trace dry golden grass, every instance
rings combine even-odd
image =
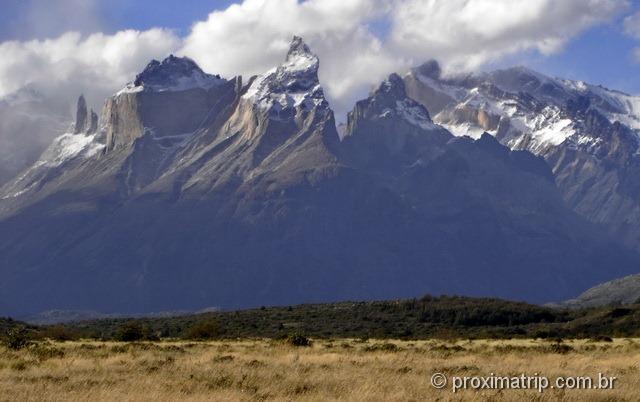
[[[499,341],[400,341],[316,340],[312,347],[293,347],[277,341],[257,340],[197,343],[169,342],[127,344],[103,342],[41,342],[19,352],[0,348],[0,400],[13,401],[29,400],[34,401],[116,400],[121,401],[301,400],[308,401],[344,400],[357,401],[401,401],[498,400],[531,401],[563,400],[570,401],[597,401],[640,400],[640,339],[617,339],[612,342],[564,341],[564,351],[548,341],[521,340]],[[618,378],[614,390],[548,390],[542,393],[535,390],[469,390],[452,393],[450,385],[441,390],[431,387],[430,378],[437,371],[451,376],[514,375],[539,373],[551,378],[558,376],[597,376],[598,371]]]

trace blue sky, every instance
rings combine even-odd
[[[143,31],[156,27],[170,29],[177,38],[186,38],[190,33],[194,23],[207,20],[208,14],[215,10],[224,10],[235,1],[227,0],[0,0],[0,43],[13,40],[23,42],[35,39],[55,38],[69,31],[77,31],[86,36],[96,32],[111,34],[127,29]],[[629,6],[607,23],[596,23],[580,34],[574,37],[559,51],[546,56],[531,48],[517,53],[499,52],[480,63],[482,70],[517,65],[524,65],[553,76],[581,80],[640,95],[640,62],[631,57],[633,49],[640,47],[640,39],[625,34],[623,27],[623,18],[640,11],[640,0],[627,0]],[[366,23],[374,34],[383,38],[389,29],[389,21],[374,18]],[[218,68],[216,72],[228,73],[235,65],[219,65],[203,56],[203,62],[196,55],[196,60],[206,67]],[[414,51],[415,62],[434,57],[425,50],[424,55]],[[206,41],[204,46],[184,47],[208,52]],[[328,89],[339,97],[340,89],[336,84]],[[347,2],[366,4],[366,0],[343,0]],[[235,34],[231,27],[223,39]],[[229,48],[220,50],[217,57],[228,52]],[[602,3],[619,1],[615,0],[594,0]],[[384,68],[380,67],[375,80],[382,74]],[[242,73],[253,72],[253,68],[247,67]],[[339,75],[333,81],[340,82]],[[562,25],[564,21],[560,21],[555,24]],[[114,80],[121,79],[119,74]],[[219,41],[221,37],[213,38]]]
[[[637,41],[625,34],[622,27],[622,16],[610,24],[592,28],[570,42],[562,52],[549,56],[545,56],[538,54],[519,55],[511,59],[504,60],[501,64],[523,64],[541,72],[560,77],[574,79],[602,85],[634,94],[640,94],[640,64],[631,57],[632,50],[639,45]],[[637,3],[634,7],[636,12],[640,10]]]
[[[40,39],[57,36],[69,30],[76,30],[85,33],[100,31],[109,33],[124,29],[132,29],[144,30],[155,27],[162,27],[174,29],[182,35],[186,34],[192,23],[204,19],[213,10],[225,8],[234,3],[232,0],[111,0],[95,1],[92,7],[93,15],[88,23],[84,15],[74,16],[74,6],[65,7],[64,3],[74,3],[63,0],[0,0],[0,41],[15,39],[21,40]],[[51,18],[43,18],[34,11],[39,9],[44,15],[49,14]]]

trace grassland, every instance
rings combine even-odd
[[[604,342],[584,340],[566,340],[561,343],[544,340],[465,340],[453,341],[431,340],[410,341],[339,339],[315,340],[311,347],[295,347],[282,341],[262,340],[195,342],[173,341],[127,343],[90,341],[55,342],[39,341],[19,350],[0,349],[0,400],[62,401],[99,400],[133,401],[288,400],[320,401],[333,400],[368,401],[451,401],[455,400],[572,401],[636,401],[640,387],[640,340],[627,338]],[[541,394],[535,390],[467,390],[453,394],[450,387],[441,390],[431,387],[430,378],[436,371],[451,376],[514,375],[539,373],[546,376],[595,376],[600,372],[619,378],[613,390],[547,390]]]
[[[420,299],[368,302],[349,302],[273,307],[158,318],[106,319],[47,326],[28,325],[8,318],[0,319],[0,401],[78,401],[83,400],[154,401],[200,400],[409,401],[505,400],[512,401],[638,401],[640,393],[640,304],[577,310],[567,310],[494,299],[428,296]],[[618,377],[614,388],[606,390],[570,390],[548,389],[541,393],[536,390],[469,390],[452,393],[453,376],[488,376],[492,373],[499,376],[540,375],[548,378],[604,375]],[[434,373],[444,373],[451,380],[444,389],[434,389],[429,380]]]

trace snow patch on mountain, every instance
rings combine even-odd
[[[517,67],[485,73],[443,78],[437,73],[439,67],[433,62],[412,70],[409,74],[433,91],[443,94],[452,102],[433,118],[435,122],[441,124],[455,135],[477,138],[485,132],[496,135],[500,129],[504,135],[506,122],[511,133],[506,143],[511,147],[517,146],[524,141],[529,149],[535,152],[549,146],[557,146],[576,134],[578,122],[568,115],[567,106],[570,102],[585,103],[590,108],[596,109],[611,122],[619,122],[640,133],[640,97],[630,95],[580,81],[552,78],[524,67]],[[594,143],[593,139],[574,138],[570,145]],[[492,124],[486,124],[489,119]]]
[[[562,112],[555,106],[549,106],[544,108],[541,113],[531,119],[526,116],[524,122],[527,126],[532,134],[534,139],[540,144],[544,144],[559,145],[575,133],[572,120],[562,116]]]
[[[52,167],[58,166],[71,159],[80,156],[84,158],[89,158],[95,155],[103,149],[105,145],[96,141],[96,134],[89,135],[81,134],[65,133],[55,139],[50,147],[45,151],[37,164],[42,165],[46,165]]]
[[[3,191],[6,195],[0,199],[5,199],[16,198],[28,192],[40,183],[38,177],[44,174],[52,168],[56,168],[72,160],[80,159],[82,160],[91,158],[97,155],[104,149],[105,145],[98,140],[98,134],[84,134],[64,133],[54,139],[52,143],[43,153],[38,161],[11,182]]]
[[[559,107],[551,103],[541,111],[531,110],[520,103],[516,96],[510,97],[495,96],[493,91],[485,85],[485,81],[475,81],[476,86],[470,88],[438,80],[419,74],[415,74],[417,79],[437,92],[444,93],[457,103],[453,109],[446,109],[434,116],[435,121],[457,136],[468,136],[477,140],[485,132],[496,136],[500,127],[497,123],[492,127],[483,126],[480,122],[475,123],[468,118],[461,119],[451,118],[457,114],[466,116],[470,113],[476,113],[486,120],[492,118],[498,121],[509,121],[511,130],[516,130],[523,134],[527,134],[533,142],[533,148],[538,148],[550,145],[558,145],[575,133],[572,120],[565,116]],[[527,69],[520,68],[515,70],[519,77],[518,81],[533,90],[537,90],[543,85],[550,85],[551,80],[538,73],[529,77],[528,81],[519,75],[531,72]],[[516,84],[508,82],[496,87],[504,91],[513,91],[517,93]],[[509,146],[516,146],[515,142],[523,140],[521,135]],[[496,80],[497,73],[486,77]]]
[[[466,96],[456,108],[458,112],[467,109],[484,112],[489,116],[497,116],[502,119],[508,119],[512,128],[526,134],[530,134],[534,141],[541,145],[549,144],[558,145],[574,132],[571,128],[572,120],[563,117],[560,109],[554,106],[546,106],[541,113],[532,113],[523,108],[516,101],[493,98],[476,87],[468,90]],[[477,125],[467,121],[451,123],[443,120],[445,113],[440,113],[433,118],[454,134],[458,136],[469,136],[477,140],[485,131],[496,136],[498,127],[491,129]]]
[[[424,108],[419,105],[411,99],[405,98],[405,99],[396,101],[396,111],[401,117],[411,124],[422,128],[426,130],[431,130],[437,128],[435,124],[433,124],[429,116],[426,112]]]
[[[586,90],[582,91],[590,91],[605,99],[611,104],[615,106],[619,109],[619,112],[612,112],[605,110],[599,110],[612,122],[617,121],[636,131],[640,131],[640,96],[633,96],[622,92],[611,90],[598,86],[588,85]]]
[[[440,122],[439,124],[450,132],[457,137],[461,137],[466,136],[476,140],[480,138],[486,131],[482,128],[469,122],[463,122],[456,124],[448,124]],[[491,134],[495,134],[493,133],[489,132]],[[435,118],[437,119],[437,115]]]

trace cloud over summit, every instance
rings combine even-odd
[[[194,24],[186,37],[180,38],[172,31],[160,28],[146,31],[127,30],[111,34],[96,33],[86,36],[69,32],[53,39],[28,41],[8,41],[0,44],[0,97],[30,83],[50,91],[72,96],[84,90],[94,102],[125,85],[151,58],[161,58],[172,52],[195,59],[208,72],[231,76],[241,74],[246,76],[263,72],[282,61],[291,35],[302,35],[321,59],[320,76],[330,100],[339,114],[349,109],[354,100],[392,71],[402,71],[425,60],[433,58],[440,60],[446,68],[457,70],[472,69],[510,54],[531,50],[546,54],[557,52],[573,37],[595,25],[605,23],[626,9],[628,2],[613,0],[530,0],[526,1],[496,0],[246,0],[222,10],[214,11],[203,20]]]

